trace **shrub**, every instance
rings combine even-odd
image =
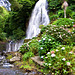
[[[51,22],[52,21],[56,20],[59,16],[57,15],[53,15],[51,16],[50,17]]]
[[[5,41],[6,39],[6,33],[2,32],[1,34],[0,32],[0,39],[1,41]]]
[[[41,31],[41,34],[42,32],[45,36],[45,34],[48,35],[49,35],[54,38],[62,44],[67,44],[71,45],[72,41],[71,38],[74,39],[73,36],[74,32],[72,32],[66,28],[66,25],[64,29],[64,26],[59,26],[53,25],[49,25],[44,27],[43,27]],[[67,40],[70,39],[71,41],[71,42]]]
[[[44,56],[49,50],[50,52],[50,49],[54,49],[55,48],[59,45],[57,41],[56,43],[56,40],[52,37],[48,35],[44,36],[43,36],[41,40],[39,40],[39,54],[40,56]]]
[[[73,25],[73,20],[72,20],[68,18],[62,18],[60,19],[59,19],[55,21],[54,21],[53,25],[61,25],[59,26],[64,25],[62,26],[68,25],[66,26],[70,25],[71,28]]]
[[[71,18],[74,19],[75,19],[75,12],[72,12]]]
[[[66,17],[68,18],[72,18],[72,17],[73,13],[72,15],[73,11],[71,9],[67,8],[66,13]],[[56,12],[57,14],[60,18],[64,18],[64,10],[59,10]]]
[[[35,54],[39,53],[38,52],[39,42],[37,40],[33,39],[29,44],[30,51],[34,53]]]
[[[23,44],[20,48],[20,52],[24,54],[25,53],[29,51],[35,53],[33,54],[37,54],[38,53],[38,49],[39,45],[38,41],[39,40],[33,39],[32,40],[28,42]]]
[[[57,13],[60,18],[64,18],[64,10],[61,10],[57,11]]]
[[[25,33],[22,29],[18,28],[15,30],[13,30],[13,37],[15,40],[19,40],[23,38],[25,35]]]
[[[74,60],[75,56],[74,51],[72,46],[69,46],[61,45],[55,49],[51,49],[50,52],[49,51],[46,55],[48,56],[44,57],[45,64],[44,64],[46,68],[49,68],[51,73],[54,73],[54,75],[67,75],[72,72],[75,68],[74,69],[75,64]]]
[[[29,51],[29,47],[28,43],[25,43],[20,47],[20,51],[23,55],[24,53]]]
[[[74,11],[75,11],[75,3],[74,5],[70,5],[68,8]],[[74,3],[74,2],[73,1],[73,3]]]
[[[27,60],[28,59],[33,56],[35,55],[31,52],[26,52],[23,56],[23,61]]]

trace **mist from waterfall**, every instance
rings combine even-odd
[[[50,21],[47,13],[48,11],[47,10],[48,4],[47,0],[39,0],[36,4],[32,12],[31,18],[30,19],[28,27],[26,34],[27,38],[26,36],[26,39],[32,39],[32,37],[36,37],[40,32],[39,24],[40,25],[45,25],[46,27],[47,23],[48,25]]]
[[[3,6],[4,7],[9,11],[11,11],[10,5],[11,6],[10,2],[7,0],[0,0],[0,7]]]

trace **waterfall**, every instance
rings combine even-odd
[[[7,0],[0,0],[0,7],[3,6],[4,7],[9,11],[11,11],[10,5],[11,6],[10,2]]]
[[[26,35],[27,36],[26,39],[32,39],[32,37],[36,37],[40,32],[39,25],[45,25],[45,26],[50,23],[48,22],[50,21],[47,13],[48,12],[47,9],[48,5],[47,0],[39,0],[36,4],[32,12],[31,16],[27,30]]]
[[[12,52],[17,51],[18,51],[23,44],[24,40],[20,40],[16,41],[15,42],[13,41],[9,41],[6,45],[6,51],[9,52],[14,51]]]

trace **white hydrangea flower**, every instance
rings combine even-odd
[[[54,73],[51,74],[54,75]]]
[[[59,33],[60,35],[60,32]]]
[[[39,42],[41,41],[40,39]]]
[[[67,59],[64,58],[61,60],[65,61]]]
[[[48,32],[48,30],[45,31]]]
[[[66,37],[68,37],[67,34]]]
[[[51,54],[51,57],[55,57],[56,55],[55,54]]]
[[[43,48],[44,47],[39,48],[42,50]]]
[[[63,50],[65,50],[65,47],[60,48]]]
[[[49,57],[44,57],[47,58]]]
[[[65,35],[64,33],[63,35]]]
[[[51,39],[48,40],[51,41]]]
[[[67,26],[66,24],[65,26]]]
[[[49,62],[49,67],[51,65]]]
[[[47,65],[47,63],[44,64]]]
[[[49,54],[50,54],[50,52],[46,53]]]
[[[71,54],[74,52],[69,52]]]
[[[54,31],[56,31],[55,29]]]
[[[41,56],[42,59],[44,56]]]
[[[45,38],[42,39],[45,40]]]
[[[74,23],[73,21],[72,23]]]
[[[57,52],[60,50],[56,49],[56,53]]]
[[[74,33],[73,31],[72,34]]]

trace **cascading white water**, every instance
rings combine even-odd
[[[17,51],[18,51],[23,44],[24,40],[20,40],[15,42],[13,41],[9,41],[11,42],[7,43],[6,47],[6,51],[9,52],[14,51],[12,52]]]
[[[50,21],[47,13],[47,7],[48,5],[47,0],[39,0],[36,4],[32,13],[29,23],[28,28],[26,34],[27,35],[26,39],[32,39],[32,37],[36,37],[40,32],[39,25],[45,25],[46,27],[47,23],[48,25]]]
[[[10,5],[11,6],[10,2],[7,0],[0,0],[0,7],[3,6],[4,7],[9,11],[11,11]]]
[[[50,21],[47,13],[47,7],[48,5],[47,0],[39,0],[36,4],[33,11],[30,19],[29,24],[27,31],[27,35],[26,39],[32,39],[32,37],[36,37],[40,32],[39,25],[45,25],[45,26],[50,23],[48,22]],[[19,50],[19,48],[23,45],[23,41],[25,40],[19,40],[21,41],[17,41],[15,42],[11,41],[7,44],[6,49],[6,51],[11,52],[11,51],[15,51]]]

